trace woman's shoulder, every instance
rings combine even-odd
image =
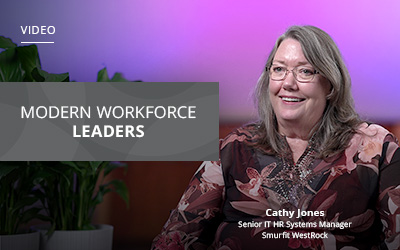
[[[363,140],[368,140],[381,141],[382,143],[387,140],[391,140],[388,138],[393,138],[392,141],[397,141],[397,140],[391,132],[382,126],[377,124],[363,122],[365,123],[360,124],[358,128],[357,129],[357,134],[355,135],[359,135]]]
[[[375,124],[366,123],[362,123],[357,129],[357,131],[354,135],[345,151],[345,155],[348,160],[346,162],[348,169],[353,169],[359,164],[367,165],[378,172],[378,165],[380,157],[384,156],[388,163],[394,154],[398,149],[398,142],[395,136],[382,126]]]
[[[259,127],[258,125],[253,123],[254,124],[249,124],[236,128],[223,139],[220,140],[220,147],[221,149],[225,148],[228,144],[236,142],[239,143],[245,143],[248,145],[254,144],[259,136]]]
[[[381,148],[383,144],[387,142],[391,143],[398,144],[397,138],[388,130],[382,126],[377,124],[363,122],[365,123],[360,124],[356,130],[356,132],[351,140],[347,151],[353,149],[351,148],[364,149],[374,146],[374,147]]]

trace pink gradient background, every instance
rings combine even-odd
[[[52,73],[70,72],[71,80],[82,81],[95,81],[97,71],[106,66],[110,73],[122,72],[126,78],[133,80],[154,81],[220,81],[220,117],[222,122],[233,121],[245,121],[254,117],[255,113],[251,97],[251,93],[262,70],[267,57],[277,37],[285,31],[288,26],[310,24],[321,28],[332,36],[341,50],[353,80],[353,93],[357,109],[364,118],[379,122],[400,122],[400,84],[399,80],[400,62],[400,0],[374,1],[322,1],[318,0],[302,1],[243,1],[211,0],[89,0],[85,1],[73,0],[66,1],[54,0],[6,0],[0,9],[0,34],[10,37],[16,42],[33,40],[52,41],[56,44],[38,44],[43,68]],[[56,35],[22,35],[19,25],[55,25]]]

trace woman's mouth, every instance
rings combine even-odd
[[[290,97],[280,97],[283,101],[288,102],[300,102],[306,100],[302,98]]]

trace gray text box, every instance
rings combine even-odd
[[[116,161],[186,161],[218,160],[219,116],[218,83],[147,83],[143,82],[113,83],[98,82],[86,83],[70,82],[66,83],[0,83],[0,111],[2,119],[1,127],[0,160],[27,161],[65,161],[69,160],[84,161],[101,160]],[[113,108],[117,117],[122,114],[121,107],[128,112],[128,117],[114,118],[99,118],[97,107]],[[139,107],[154,107],[157,115],[149,113],[149,118],[142,118],[141,114],[146,114],[145,110],[135,114]],[[73,107],[82,107],[90,111],[90,117],[84,113],[74,113]],[[165,115],[162,119],[163,110],[169,111],[170,119]],[[110,135],[113,127],[115,133],[109,137],[104,137],[106,131]],[[31,116],[21,119],[22,114]],[[25,107],[25,114],[21,107]],[[83,137],[87,135],[95,137]]]

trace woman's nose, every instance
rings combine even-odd
[[[283,81],[283,88],[286,89],[296,89],[298,88],[297,81],[292,71],[288,71],[286,76],[284,80]]]

